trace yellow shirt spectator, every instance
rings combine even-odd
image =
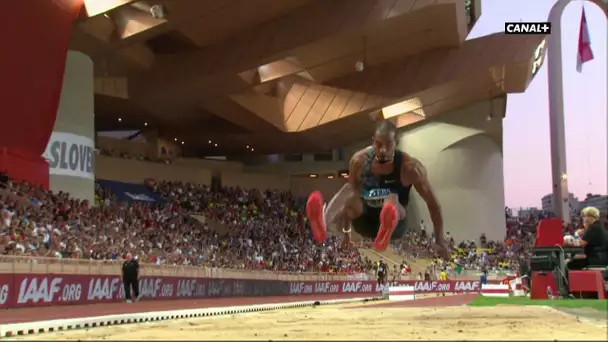
[[[443,270],[440,274],[440,280],[447,280],[447,273],[444,271]]]

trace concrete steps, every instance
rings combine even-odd
[[[210,231],[218,233],[220,235],[229,234],[230,230],[226,225],[219,222],[213,219],[207,218],[206,216],[199,214],[190,214],[191,217],[194,218],[200,222],[204,225],[207,225]]]

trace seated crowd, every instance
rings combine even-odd
[[[361,273],[371,270],[372,262],[361,257],[356,250],[341,251],[338,238],[329,238],[322,247],[315,245],[303,219],[301,203],[288,193],[276,191],[263,192],[224,188],[212,192],[208,187],[189,184],[166,183],[154,184],[154,188],[168,200],[162,205],[118,203],[108,190],[97,187],[97,205],[69,198],[69,194],[46,191],[23,184],[9,183],[0,192],[0,253],[13,255],[116,260],[126,253],[132,253],[143,262],[176,265],[200,265],[213,267],[298,272],[322,272]],[[221,234],[210,230],[208,226],[187,214],[192,211],[201,212],[211,220],[217,220],[227,227],[228,232]]]
[[[444,260],[438,257],[433,249],[434,233],[427,233],[424,229],[408,232],[403,239],[393,242],[392,247],[395,252],[406,258],[422,258],[431,259],[432,261],[425,273],[433,275],[445,270],[450,275],[459,275],[466,271],[472,271],[476,273],[487,272],[493,273],[500,272],[520,272],[520,266],[528,263],[534,242],[536,226],[539,218],[534,219],[518,220],[508,219],[506,230],[506,239],[502,241],[488,241],[484,233],[476,240],[465,240],[457,244],[449,232],[446,232],[444,238],[451,252],[451,260]],[[427,278],[425,274],[418,277]]]
[[[146,181],[147,186],[167,200],[162,204],[121,203],[106,189],[96,186],[96,205],[70,198],[68,194],[51,192],[23,184],[10,183],[0,189],[0,254],[105,260],[119,260],[126,252],[137,256],[141,262],[174,265],[191,265],[223,268],[296,272],[328,272],[353,274],[373,272],[373,263],[360,255],[356,249],[341,249],[339,237],[329,237],[321,247],[314,243],[304,215],[304,200],[284,191],[229,188],[212,189],[208,186],[182,183]],[[518,271],[530,258],[538,218],[519,219],[508,218],[506,241],[487,241],[483,234],[478,241],[462,241],[458,245],[448,231],[445,236],[453,256],[450,261],[437,259],[432,248],[433,234],[422,229],[408,232],[405,237],[392,243],[392,250],[405,260],[421,258],[434,260],[425,273],[435,274],[442,271],[457,275],[466,270],[480,271]],[[225,230],[210,229],[211,221],[221,225]]]

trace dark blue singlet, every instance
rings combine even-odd
[[[367,152],[365,165],[362,171],[362,181],[363,191],[361,195],[363,202],[363,214],[356,219],[352,221],[352,225],[356,232],[365,237],[376,238],[380,224],[379,216],[385,199],[391,194],[397,194],[401,205],[406,209],[409,202],[409,196],[412,185],[404,186],[401,182],[401,168],[403,161],[403,154],[400,150],[396,150],[393,162],[393,168],[392,172],[386,175],[376,175],[372,174],[371,169],[374,158],[373,147]],[[405,219],[398,222],[391,238],[393,239],[403,237],[406,229]]]

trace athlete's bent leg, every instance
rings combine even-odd
[[[352,221],[360,217],[363,213],[363,201],[357,194],[353,194],[348,198],[346,200],[344,206],[344,212],[348,219]]]
[[[399,201],[398,196],[395,194],[391,194],[385,199],[385,203],[390,203],[394,205],[397,211],[398,219],[398,221],[404,220],[406,217],[406,211],[405,207],[400,204]]]
[[[349,204],[355,196],[356,192],[351,184],[347,183],[339,190],[329,202],[326,207],[324,214],[325,218],[325,222],[330,223],[336,222],[342,216],[344,208]]]
[[[346,184],[335,195],[325,207],[324,205],[324,201],[320,191],[315,191],[309,196],[306,207],[307,214],[314,238],[318,243],[322,243],[327,238],[327,225],[331,223],[335,223],[338,219],[342,219],[342,215],[344,215],[346,206],[351,207],[350,201],[355,195],[352,185]],[[347,230],[348,226],[343,228],[343,230]]]
[[[385,200],[380,216],[380,227],[375,242],[375,248],[381,251],[387,249],[391,237],[399,221],[405,219],[406,213],[405,209],[398,201],[397,195],[392,194]]]
[[[351,236],[351,232],[352,228],[351,221],[346,214],[346,213],[343,209],[340,222],[340,227],[343,233],[343,238],[341,242],[341,248],[347,250],[351,248],[352,247]]]
[[[346,249],[351,247],[351,239],[352,221],[362,215],[363,211],[363,203],[360,197],[354,194],[347,199],[344,207],[342,210],[342,215],[341,226],[343,235],[342,247]]]

